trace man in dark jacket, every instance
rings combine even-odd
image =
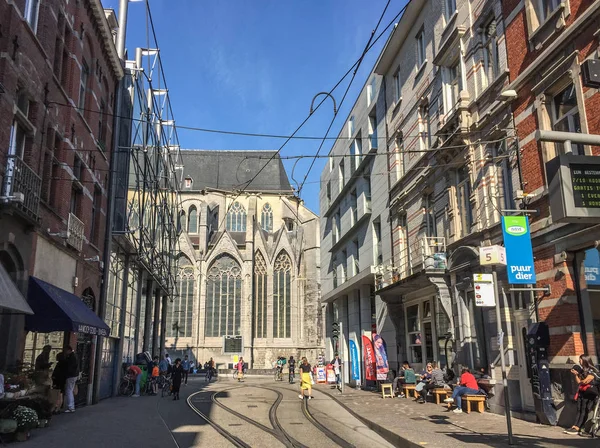
[[[79,374],[78,360],[71,346],[67,346],[64,351],[65,355],[66,371],[66,389],[65,387],[66,408],[65,413],[71,413],[75,412],[74,395],[74,390]]]

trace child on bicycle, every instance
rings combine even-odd
[[[158,360],[159,360],[158,356],[155,356],[153,361],[153,366],[151,372],[151,373],[152,394],[157,396],[158,392],[158,378],[160,374],[160,370],[158,364]]]

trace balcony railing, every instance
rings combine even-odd
[[[399,254],[399,263],[393,275],[393,281],[401,280],[418,272],[430,270],[446,270],[446,245],[444,237],[423,237],[408,246],[404,245]]]
[[[67,243],[74,248],[79,251],[81,251],[83,246],[85,225],[79,218],[70,212],[68,222],[68,236]]]
[[[15,155],[8,155],[4,178],[2,184],[1,196],[6,199],[3,201],[11,204],[33,221],[37,222],[39,218],[39,211],[40,193],[42,181],[40,177],[19,157]],[[22,203],[14,199],[22,193]]]

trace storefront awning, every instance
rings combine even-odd
[[[12,280],[2,264],[0,263],[0,309],[10,310],[8,314],[33,314],[32,310],[23,296]]]
[[[81,299],[69,292],[34,277],[30,277],[28,296],[28,301],[35,314],[26,318],[26,330],[45,333],[57,331],[65,331],[104,336],[109,336],[110,329]]]

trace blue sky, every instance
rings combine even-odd
[[[258,133],[289,134],[308,116],[311,100],[316,93],[329,90],[359,57],[385,5],[386,0],[224,0],[219,1],[175,0],[150,0],[151,7],[176,121],[180,125]],[[179,130],[179,138],[183,149],[278,149],[285,140],[236,136]],[[330,135],[336,136],[366,79],[385,40],[383,37],[366,57]],[[127,47],[132,56],[136,47],[145,46],[146,39],[144,2],[132,2],[129,7]],[[310,209],[319,213],[319,178],[326,159],[318,159],[300,195]],[[302,129],[298,135],[323,136],[333,115],[332,105],[325,103]],[[303,154],[316,154],[320,141],[296,140],[287,144],[280,153],[282,157]],[[404,4],[406,0],[392,0],[381,28],[394,17]],[[308,170],[311,160],[303,159],[295,165],[294,178],[300,182]],[[333,93],[339,103],[350,77]],[[104,0],[103,4],[118,11],[118,0]],[[320,153],[327,156],[333,141],[327,141]],[[284,162],[291,178],[294,160]]]

